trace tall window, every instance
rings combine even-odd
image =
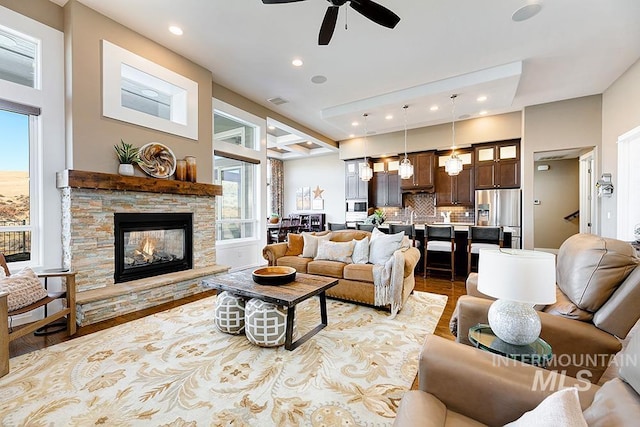
[[[26,114],[0,109],[0,152],[4,154],[0,158],[0,252],[4,253],[8,261],[26,261],[31,259],[31,226],[30,167],[30,134],[29,130],[30,116]]]
[[[260,152],[255,148],[259,146],[259,128],[255,125],[215,109],[214,114],[214,177],[215,183],[223,187],[223,195],[217,199],[218,205],[216,227],[216,237],[218,241],[237,241],[243,239],[260,239],[260,233],[258,228],[259,208],[259,198],[258,183],[260,167]]]

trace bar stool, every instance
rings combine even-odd
[[[356,223],[356,229],[358,230],[362,230],[372,232],[374,228],[376,228],[377,227],[373,224]]]
[[[347,227],[346,223],[328,223],[328,230],[333,231],[339,230],[343,230],[347,229]]]
[[[420,242],[415,240],[416,234],[415,225],[411,224],[412,225],[398,224],[389,224],[389,234],[396,234],[402,232],[412,241],[412,247],[421,247]]]
[[[425,225],[425,240],[424,263],[424,270],[423,277],[426,278],[430,270],[443,271],[451,272],[451,281],[455,281],[455,249],[456,249],[454,225],[436,226]],[[450,253],[450,263],[448,268],[441,266],[429,266],[428,261],[428,252]]]
[[[470,226],[468,232],[467,255],[467,274],[471,273],[473,255],[478,255],[480,250],[485,248],[492,249],[503,248],[503,227],[479,226]]]

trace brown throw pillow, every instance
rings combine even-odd
[[[0,278],[0,291],[5,291],[9,293],[7,298],[8,304],[8,311],[10,312],[26,306],[48,296],[47,292],[44,288],[37,276],[31,269],[27,267],[17,273],[13,274],[9,277]]]
[[[284,256],[296,256],[302,254],[304,244],[302,234],[297,234],[289,233],[287,239],[287,249]]]

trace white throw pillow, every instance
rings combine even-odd
[[[40,280],[34,272],[27,267],[22,270],[7,277],[0,278],[0,291],[5,291],[9,293],[7,299],[8,307],[8,311],[13,311],[31,304],[39,300],[48,296],[47,292],[44,288]]]
[[[370,243],[368,235],[366,237],[360,240],[353,240],[354,244],[354,247],[352,256],[352,260],[354,264],[367,264],[369,261],[369,245]]]
[[[382,264],[386,263],[396,250],[400,248],[405,235],[403,231],[395,234],[386,234],[374,228],[371,236],[371,240],[369,248],[369,262],[373,264]]]
[[[546,398],[534,409],[525,413],[518,419],[510,423],[505,425],[505,427],[556,427],[560,426],[565,427],[588,427],[583,415],[578,396],[578,392],[575,386],[557,391]]]
[[[303,239],[303,249],[301,257],[310,258],[314,258],[317,254],[318,240],[329,240],[331,236],[331,233],[321,236],[316,236],[309,233],[302,233]]]
[[[317,254],[314,260],[322,260],[337,261],[349,264],[352,263],[352,255],[354,247],[354,241],[346,242],[335,242],[323,239],[319,239],[318,242]]]

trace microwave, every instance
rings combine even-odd
[[[368,205],[367,201],[350,200],[346,200],[346,211],[349,212],[367,212],[367,205]]]

